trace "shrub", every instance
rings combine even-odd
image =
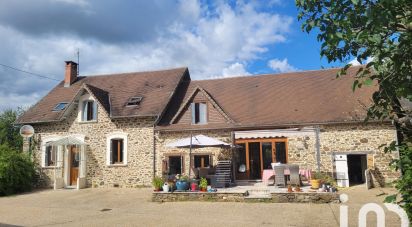
[[[35,173],[34,165],[27,154],[18,152],[4,145],[0,145],[0,196],[9,195],[13,194],[27,191],[31,190]]]

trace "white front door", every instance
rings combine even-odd
[[[348,170],[347,159],[347,155],[335,155],[335,159],[336,173],[336,177],[338,186],[343,187],[349,187],[349,179]]]

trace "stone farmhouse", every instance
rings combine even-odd
[[[337,69],[307,71],[270,75],[261,75],[205,80],[191,80],[188,68],[96,76],[77,76],[77,63],[67,60],[64,80],[17,120],[17,124],[30,124],[35,128],[33,156],[40,166],[40,184],[57,188],[69,187],[137,187],[151,184],[154,175],[188,174],[190,168],[213,166],[220,160],[232,160],[235,181],[261,179],[263,170],[270,169],[273,162],[296,163],[302,168],[332,173],[339,179],[345,179],[349,184],[365,182],[365,170],[369,169],[373,179],[382,185],[397,178],[400,173],[390,169],[389,164],[396,153],[386,154],[381,146],[397,140],[396,129],[388,122],[363,122],[373,93],[377,90],[376,86],[365,87],[353,93],[352,86],[357,67],[350,68],[347,75],[336,79]],[[202,134],[234,145],[233,148],[210,147],[193,149],[191,158],[187,148],[169,148],[167,144],[182,138]],[[338,162],[346,165],[346,178],[339,178],[341,171]],[[70,145],[64,142],[71,141]]]

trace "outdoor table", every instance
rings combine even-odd
[[[272,169],[264,169],[262,175],[262,182],[264,182],[267,186],[269,182],[269,179],[273,176],[275,176],[275,171]],[[305,176],[309,181],[311,177],[311,171],[308,169],[299,169],[299,174]],[[290,175],[290,172],[287,166],[285,166],[285,168],[284,172],[285,176]]]

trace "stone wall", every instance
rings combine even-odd
[[[375,123],[363,124],[344,124],[326,125],[320,126],[319,132],[320,148],[320,168],[322,172],[334,173],[334,164],[333,155],[337,153],[358,154],[367,154],[368,160],[368,167],[372,169],[381,185],[387,182],[391,182],[399,176],[399,172],[393,171],[389,166],[391,161],[395,154],[384,154],[384,148],[380,146],[384,144],[389,144],[396,139],[395,128],[388,124],[379,124]],[[303,136],[292,136],[288,137],[288,162],[299,164],[301,168],[305,168],[317,171],[316,142],[316,134],[314,130],[313,133],[307,133]],[[187,148],[181,149],[168,148],[164,145],[180,139],[191,136],[189,132],[156,132],[156,170],[159,176],[162,169],[162,161],[166,158],[168,154],[180,154],[184,155],[186,175],[189,165],[189,156]],[[231,131],[227,130],[214,130],[212,131],[201,131],[193,132],[193,135],[201,134],[221,140],[228,143],[232,143],[231,138]],[[214,157],[221,157],[230,158],[230,151],[218,148],[203,148],[199,149],[193,149],[193,154],[200,153],[212,153]],[[213,158],[215,163],[217,158]]]
[[[35,158],[40,166],[41,160],[41,145],[42,139],[51,136],[85,135],[86,150],[87,154],[87,186],[98,187],[131,187],[146,186],[150,185],[153,175],[153,126],[155,119],[154,117],[136,118],[127,118],[116,120],[111,120],[108,115],[102,108],[98,108],[97,122],[78,122],[77,117],[78,113],[76,106],[67,118],[60,122],[33,124],[36,134],[35,136],[37,144],[34,154]],[[128,134],[127,155],[127,165],[123,166],[107,166],[106,161],[107,143],[106,145],[107,136],[114,132],[122,132]],[[49,186],[52,182],[54,172],[54,168],[47,167],[45,168],[40,168],[40,175],[43,186]]]
[[[157,192],[152,192],[152,202],[167,202],[190,201],[203,201],[226,202],[260,202],[283,203],[340,203],[339,197],[338,193],[319,192],[307,193],[302,192],[296,193],[271,193],[269,198],[248,198],[248,192],[247,191],[243,192],[214,192],[210,193],[196,192],[175,192],[171,193]]]
[[[166,159],[170,155],[183,155],[184,159],[184,174],[188,176],[189,170],[189,148],[170,148],[166,146],[168,144],[180,139],[186,138],[190,138],[190,132],[156,132],[156,174],[161,177],[162,173],[162,161]],[[226,160],[231,158],[231,150],[226,148],[206,147],[204,148],[192,148],[192,155],[201,154],[211,154],[212,156],[213,165],[216,165],[218,160]],[[231,131],[227,130],[214,130],[212,131],[195,131],[191,134],[195,135],[201,134],[232,144],[231,139]]]

